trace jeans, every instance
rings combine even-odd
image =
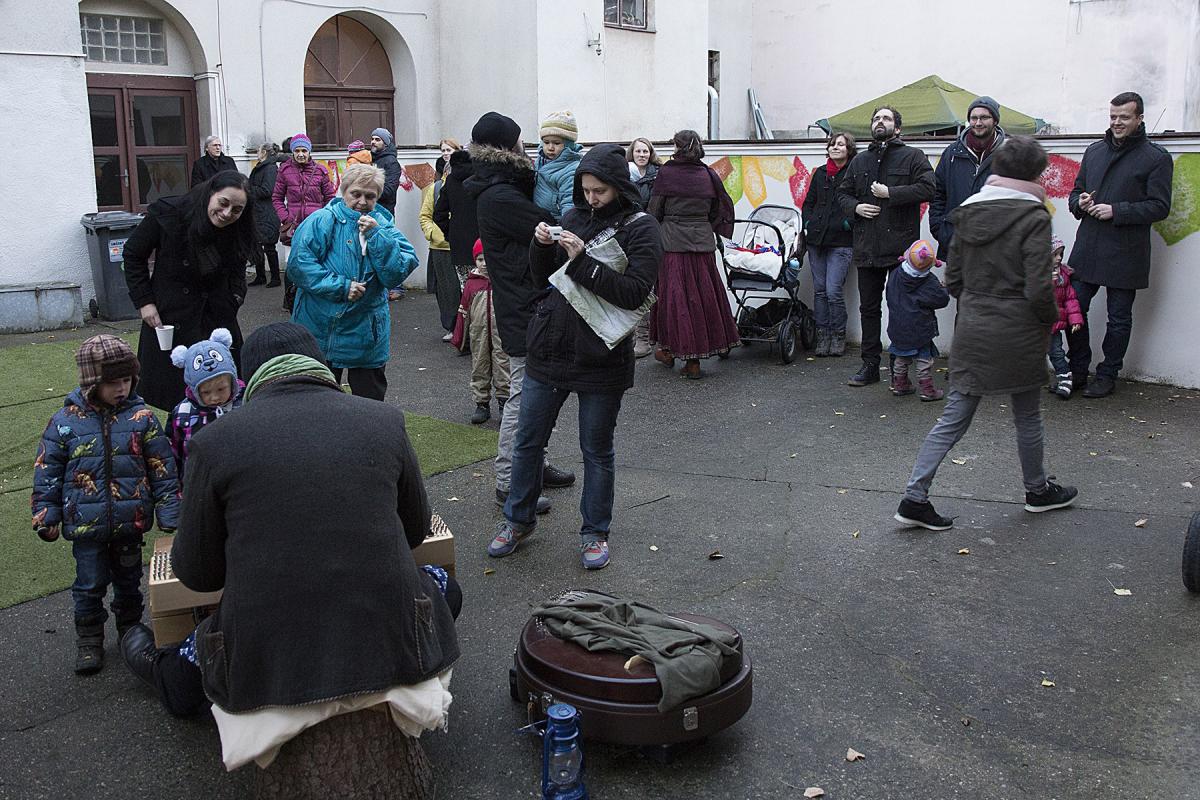
[[[882,316],[882,302],[888,274],[887,269],[862,267],[857,270],[857,281],[860,298],[860,316],[862,332],[861,354],[864,361],[878,366],[882,349],[881,338]]]
[[[501,417],[497,453],[495,461],[496,489],[506,494],[510,487],[514,446],[517,436],[526,361],[525,357],[509,356],[509,394]]]
[[[844,296],[844,285],[850,265],[853,249],[849,247],[829,247],[815,246],[808,249],[810,267],[812,273],[814,292],[814,312],[817,328],[826,328],[839,332],[845,332],[847,317]]]
[[[1047,354],[1056,375],[1063,375],[1068,374],[1072,371],[1063,347],[1063,331],[1051,333],[1049,346]]]
[[[926,502],[933,479],[942,460],[968,430],[982,396],[963,394],[951,388],[941,415],[922,443],[904,497],[917,502]],[[1039,491],[1045,487],[1047,482],[1043,461],[1044,433],[1040,411],[1040,387],[1011,395],[1012,412],[1017,433],[1018,450],[1026,491]]]
[[[604,393],[578,393],[579,409],[579,439],[584,462],[584,476],[580,510],[583,520],[581,535],[585,542],[607,539],[612,516],[615,481],[614,431],[623,396],[621,392]],[[524,379],[524,393],[512,462],[511,485],[504,516],[513,523],[527,530],[534,525],[536,503],[541,490],[545,449],[561,408],[570,392],[540,382],[527,375]]]
[[[109,585],[113,586],[112,612],[120,624],[138,622],[142,618],[143,602],[140,586],[142,575],[142,542],[140,538],[132,541],[112,542],[72,541],[72,553],[76,562],[76,579],[72,587],[75,619],[102,623],[107,617],[103,604]]]
[[[1128,348],[1132,327],[1132,309],[1136,294],[1136,290],[1105,287],[1108,317],[1107,326],[1102,345],[1104,358],[1096,368],[1096,375],[1115,379],[1123,366],[1123,359]],[[1072,285],[1075,290],[1085,324],[1078,333],[1068,335],[1070,369],[1076,375],[1085,377],[1091,362],[1091,353],[1089,327],[1086,323],[1091,302],[1102,286],[1072,278]]]
[[[376,368],[348,368],[344,370],[353,395],[384,401],[388,384],[384,367]],[[343,368],[331,368],[336,381],[341,384],[343,372]]]

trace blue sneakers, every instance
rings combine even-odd
[[[592,540],[583,543],[581,554],[582,564],[585,569],[596,570],[605,568],[609,562],[609,548],[606,540]]]
[[[515,550],[522,539],[533,533],[535,527],[521,528],[506,519],[496,525],[494,536],[488,547],[488,555],[496,558],[507,556]]]

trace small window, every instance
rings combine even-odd
[[[607,26],[634,30],[651,31],[652,27],[650,0],[605,0],[604,7],[604,21]]]
[[[167,64],[163,19],[97,14],[80,14],[81,37],[84,52],[88,60],[119,64],[150,65],[162,66]]]

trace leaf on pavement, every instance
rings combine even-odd
[[[860,534],[860,530],[856,530],[851,533],[852,538],[859,538]]]
[[[1180,485],[1184,488],[1188,488],[1189,489],[1193,488],[1193,485],[1191,481],[1185,481]]]
[[[496,570],[493,568],[489,567],[484,569],[483,573],[485,576],[488,575],[494,574]]]
[[[845,416],[845,412],[843,411],[834,411],[834,414],[838,416]]]
[[[837,489],[837,493],[840,494],[847,494],[848,490],[844,488],[840,488],[842,489]]]
[[[847,762],[852,762],[865,759],[865,756],[852,748],[848,748],[845,758]]]
[[[1149,520],[1145,518],[1139,518],[1134,524],[1135,527],[1140,528],[1144,528]]]
[[[957,551],[958,556],[959,555],[968,555],[971,553],[970,552],[969,548],[962,548]]]
[[[717,560],[725,558],[725,557],[719,550],[715,550],[707,556],[709,560]]]
[[[1126,588],[1114,588],[1114,594],[1120,596],[1132,596],[1132,591]]]
[[[951,462],[960,465],[964,465],[967,463],[967,459],[961,458],[954,458]]]
[[[649,545],[649,550],[653,552],[657,552],[659,548],[655,545]]]
[[[1040,685],[1043,687],[1055,687],[1056,685],[1054,681],[1043,678]]]
[[[808,787],[804,793],[804,797],[809,799],[822,797],[826,794],[823,789],[819,787]]]

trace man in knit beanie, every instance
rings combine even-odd
[[[953,234],[953,225],[949,219],[950,213],[969,197],[979,191],[991,174],[991,157],[1007,136],[1000,127],[1000,105],[989,96],[982,96],[972,101],[967,111],[967,125],[958,139],[945,149],[935,171],[936,191],[929,208],[930,230],[938,241],[940,255],[946,257]]]
[[[377,203],[385,208],[394,216],[398,188],[402,175],[402,169],[397,159],[393,136],[387,129],[377,128],[371,132],[370,140],[372,159],[372,163],[385,171],[384,186]]]
[[[324,364],[325,358],[316,339],[308,329],[296,323],[290,322],[276,322],[258,328],[250,336],[246,338],[242,348],[242,373],[248,382],[264,363],[279,355],[288,354],[306,355]]]

